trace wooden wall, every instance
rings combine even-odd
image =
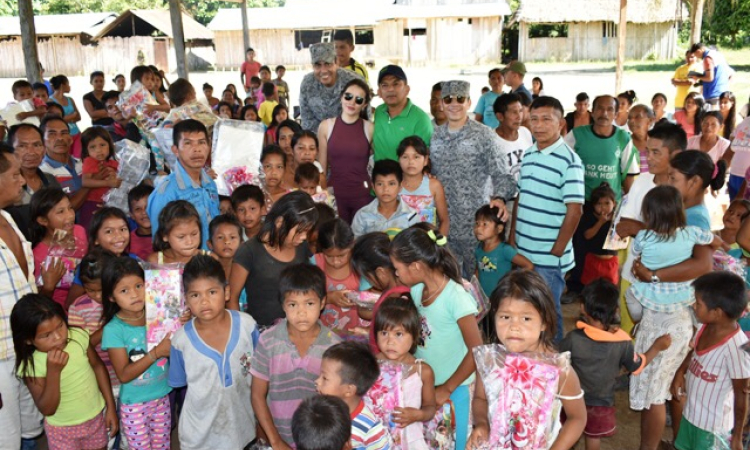
[[[142,49],[147,64],[155,64],[154,38],[141,36],[127,38],[107,37],[100,40],[94,45],[82,45],[78,36],[74,37],[62,37],[40,38],[37,45],[40,61],[45,68],[46,76],[50,77],[57,74],[65,74],[71,76],[86,75],[96,70],[102,70],[107,76],[119,73],[128,74],[137,63],[137,52]],[[20,36],[0,41],[0,78],[26,78]],[[192,70],[196,70],[202,66],[204,60],[213,63],[214,58],[213,49],[209,47],[200,47],[188,50],[200,58],[188,58]],[[174,50],[170,40],[167,51],[170,56],[169,67],[159,67],[165,70],[176,67],[174,63]]]
[[[528,24],[521,22],[519,33],[519,59],[525,61],[566,61],[615,60],[619,38],[602,38],[602,22],[569,23],[567,38],[528,38]],[[641,24],[628,23],[627,30],[627,51],[626,58],[635,60],[647,58],[651,54],[657,59],[673,59],[676,55],[676,45],[677,35],[674,23],[663,23]]]

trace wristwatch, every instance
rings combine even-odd
[[[651,283],[659,283],[661,282],[660,278],[656,275],[656,271],[652,271],[651,274]]]

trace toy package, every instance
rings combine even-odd
[[[400,427],[392,420],[394,408],[399,407],[421,407],[421,390],[422,386],[421,377],[415,366],[387,360],[379,360],[380,376],[363,399],[373,412],[389,430],[393,441],[392,450],[428,450],[424,437],[423,424],[419,423],[414,423],[404,428]]]
[[[120,188],[111,188],[103,198],[107,206],[113,206],[125,211],[129,211],[128,196],[128,192],[142,181],[148,176],[150,165],[150,150],[139,144],[126,139],[116,142],[115,144],[115,153],[118,164],[118,170],[117,175],[122,181]]]
[[[228,119],[219,119],[214,126],[213,141],[211,160],[211,165],[218,175],[216,182],[219,194],[229,196],[237,186],[247,184],[260,185],[260,157],[262,150],[265,130],[261,122],[244,121]]]
[[[78,248],[84,249],[86,245],[82,242],[77,242],[74,233],[60,229],[56,229],[53,234],[52,240],[41,267],[45,270],[60,260],[65,268],[65,272],[55,288],[68,289],[72,286],[75,276],[76,268],[82,259],[76,256]],[[43,280],[41,272],[36,281],[39,286],[43,286]]]
[[[419,221],[430,223],[437,226],[437,221],[436,208],[429,205],[435,201],[432,195],[401,194],[401,199],[411,208],[418,212]]]
[[[620,214],[622,206],[628,201],[626,194],[614,212],[613,217],[615,218],[612,222],[603,247],[604,250],[620,250],[627,249],[630,241],[629,237],[624,238],[618,235],[616,231],[616,228],[621,218]]]
[[[369,291],[349,291],[345,294],[348,300],[360,307],[367,310],[372,310],[375,304],[380,297],[381,294]]]
[[[475,347],[473,351],[477,366],[477,373],[483,381],[488,404],[488,416],[490,427],[490,436],[486,448],[497,449],[531,450],[548,449],[554,441],[560,428],[559,417],[561,402],[555,401],[559,386],[560,372],[570,365],[570,353],[549,355],[540,353],[530,354],[509,353],[500,343]]]
[[[185,310],[185,305],[182,286],[182,278],[183,264],[173,263],[169,264],[146,264],[145,271],[147,344],[149,350],[153,349],[166,337],[181,327],[180,317]]]
[[[196,100],[187,102],[181,106],[172,108],[162,123],[160,127],[169,126],[171,127],[182,120],[193,119],[197,120],[205,125],[209,133],[209,139],[210,139],[213,127],[218,118],[211,110],[208,106]]]
[[[158,105],[158,103],[150,92],[142,85],[140,81],[135,81],[127,90],[120,94],[117,104],[125,117],[133,118],[137,126],[145,132],[150,130],[158,125],[165,117],[164,113],[157,111],[146,112],[146,105]]]

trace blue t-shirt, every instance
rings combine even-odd
[[[129,405],[146,402],[160,398],[168,394],[171,390],[168,384],[169,362],[167,358],[160,358],[149,367],[144,373],[127,383],[121,383],[120,397],[123,404]],[[146,326],[130,326],[116,316],[104,326],[101,347],[103,351],[112,348],[125,348],[130,361],[134,362],[147,357]]]
[[[494,102],[500,95],[490,91],[482,95],[477,102],[474,112],[476,114],[482,114],[483,118],[482,123],[494,129],[500,126],[500,124],[494,112]]]
[[[497,247],[487,253],[483,249],[483,244],[479,243],[475,250],[475,256],[477,263],[477,270],[480,283],[486,295],[490,295],[502,277],[512,269],[512,260],[518,252],[515,248],[501,241]]]
[[[686,224],[689,226],[694,226],[700,228],[704,230],[710,231],[711,228],[710,223],[710,216],[708,210],[705,205],[701,204],[689,208],[685,210],[686,218]]]

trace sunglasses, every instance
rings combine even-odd
[[[363,105],[365,102],[365,98],[358,96],[355,97],[354,95],[348,92],[344,93],[343,98],[347,101],[352,101],[350,100],[354,99],[356,105]]]
[[[446,96],[442,98],[442,99],[445,104],[451,104],[454,98],[456,100],[458,104],[462,104],[466,101],[467,97],[461,96]]]

